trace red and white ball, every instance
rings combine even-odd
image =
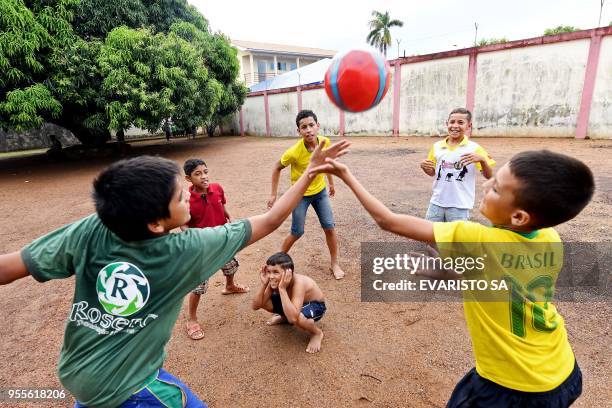
[[[325,76],[325,90],[330,100],[340,109],[350,112],[360,112],[368,110],[376,106],[384,97],[389,87],[390,81],[390,68],[388,63],[381,54],[373,50],[351,50],[335,56],[328,69]]]

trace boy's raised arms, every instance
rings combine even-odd
[[[382,229],[412,239],[425,242],[435,242],[434,231],[432,222],[421,218],[407,215],[393,213],[381,202],[366,190],[352,174],[346,165],[338,162],[331,157],[325,159],[325,163],[317,166],[312,166],[309,171],[310,175],[315,175],[319,173],[327,173],[332,174],[342,179],[353,192],[362,205]]]
[[[312,176],[305,172],[302,176],[278,201],[269,211],[263,214],[249,218],[251,225],[252,232],[250,240],[247,245],[251,244],[262,238],[270,233],[280,226],[300,200],[312,180]],[[25,264],[22,259],[20,250],[8,254],[0,255],[0,284],[8,284],[18,279],[28,276],[29,274]],[[335,159],[347,153],[351,142],[345,141],[341,141],[336,143],[323,151],[323,140],[314,151],[311,160],[310,168],[324,164],[326,159]]]

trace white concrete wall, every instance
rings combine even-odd
[[[590,43],[588,38],[491,52],[477,53],[473,130],[474,136],[556,137],[575,137]],[[399,131],[400,135],[446,135],[445,121],[452,108],[465,106],[467,101],[469,56],[464,55],[401,65]],[[612,36],[603,36],[587,133],[587,137],[612,139]],[[382,102],[372,110],[357,114],[345,113],[345,135],[391,135],[393,126],[393,78],[390,88]],[[271,128],[274,136],[294,135],[293,120],[297,111],[297,94],[293,92],[270,95]],[[322,88],[303,92],[303,108],[313,110],[318,115],[323,135],[339,135],[339,111],[329,100]],[[265,122],[263,118],[263,97],[247,98],[246,110],[252,110],[255,100],[261,101],[259,114],[253,118],[264,125],[250,124],[250,117],[245,116],[244,125],[247,133],[265,135]]]
[[[393,122],[393,75],[390,75],[390,85],[388,90],[384,97],[377,106],[367,111],[358,113],[346,113],[345,118],[345,135],[349,136],[368,135],[384,136],[392,134]]]
[[[230,116],[228,120],[233,128],[236,129],[236,134],[239,135],[240,135],[240,112],[238,111],[231,116]]]
[[[244,105],[242,106],[243,114],[244,132],[248,135],[266,135],[265,109],[263,96],[252,97],[246,98]]]
[[[496,136],[574,137],[581,98],[589,46],[589,39],[573,41],[480,54],[478,55],[476,89],[473,126],[475,135]]]
[[[295,116],[298,110],[296,93],[292,92],[293,93],[285,93],[268,95],[268,99],[270,110],[270,120],[271,136],[292,136],[296,134]]]
[[[592,138],[612,138],[612,40],[612,36],[607,36],[602,39],[599,61],[589,121],[589,126],[587,131],[587,135]]]
[[[452,58],[434,60],[411,64],[401,65],[400,107],[399,126],[399,134],[414,135],[437,135],[446,133],[445,123],[449,113],[453,108],[465,106],[466,98],[469,57],[463,56]]]
[[[324,89],[316,89],[304,91],[302,93],[302,109],[312,110],[317,116],[320,126],[320,134],[327,136],[334,136],[339,135],[339,109],[334,105],[331,102],[327,96]],[[294,120],[297,113],[297,109],[292,116]],[[297,136],[295,132],[293,134]]]

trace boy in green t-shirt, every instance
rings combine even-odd
[[[553,259],[563,259],[560,237],[552,227],[570,220],[579,214],[589,202],[594,192],[594,179],[591,171],[584,163],[565,155],[544,150],[518,153],[486,183],[480,211],[494,226],[490,227],[469,221],[435,222],[407,215],[393,213],[363,187],[345,165],[329,159],[327,164],[309,170],[314,174],[324,171],[337,176],[349,186],[360,202],[381,228],[401,236],[424,242],[436,242],[444,259],[458,248],[469,248],[461,254],[483,257],[492,268],[485,268],[480,277],[501,276],[512,286],[491,299],[475,290],[464,290],[464,312],[471,339],[476,365],[456,386],[447,407],[520,407],[527,406],[550,407],[568,407],[579,397],[582,391],[582,376],[569,342],[563,319],[551,301],[561,264]],[[423,275],[458,280],[472,277],[441,269],[421,271]]]
[[[165,357],[164,348],[170,337],[185,295],[227,263],[238,251],[264,237],[279,227],[302,197],[312,177],[306,172],[267,213],[214,228],[190,229],[174,235],[168,232],[189,222],[189,194],[182,189],[179,167],[173,162],[162,158],[143,156],[116,162],[100,173],[94,182],[94,197],[96,213],[43,236],[19,251],[0,256],[0,284],[6,284],[29,275],[41,282],[75,276],[75,292],[65,331],[58,369],[59,380],[78,401],[76,406],[108,407],[131,406],[138,401],[154,406],[173,406],[206,407],[184,384],[161,368]],[[324,151],[321,143],[312,154],[311,166],[322,164],[326,158],[336,158],[346,153],[349,142],[339,142]]]

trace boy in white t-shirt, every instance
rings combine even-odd
[[[471,112],[464,108],[456,108],[450,112],[447,124],[449,135],[443,140],[435,143],[430,150],[427,159],[422,161],[420,166],[427,175],[434,177],[432,198],[425,219],[436,222],[448,222],[469,219],[469,211],[473,208],[475,197],[476,168],[488,179],[493,175],[492,168],[496,163],[480,145],[468,139],[465,134],[467,130],[471,128]]]

